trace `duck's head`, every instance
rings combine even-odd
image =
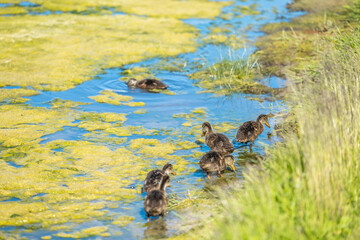
[[[165,164],[162,170],[168,175],[170,175],[170,173],[174,175],[176,175],[176,174],[173,169],[173,165],[169,163]]]
[[[135,78],[131,78],[127,81],[127,85],[130,87],[136,87],[137,81]]]
[[[161,191],[165,191],[166,187],[170,187],[170,177],[167,175],[165,175],[162,179],[160,185],[160,189]]]
[[[258,122],[259,122],[266,125],[266,126],[270,128],[270,126],[268,122],[268,115],[262,114],[258,116],[257,121]]]
[[[209,122],[204,122],[202,125],[202,137],[206,135],[206,133],[211,132],[212,130],[212,128]]]
[[[236,173],[235,165],[234,167],[235,160],[233,156],[231,155],[228,155],[224,156],[225,163],[231,167],[231,169],[235,171]]]

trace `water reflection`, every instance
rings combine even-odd
[[[144,234],[142,239],[159,239],[164,238],[168,236],[167,234],[168,228],[166,219],[163,217],[159,217],[155,220],[153,219],[149,222],[145,224],[146,229],[144,230]]]

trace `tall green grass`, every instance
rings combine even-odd
[[[220,213],[216,214],[213,221],[206,224],[211,231],[206,238],[213,239],[360,239],[360,52],[360,46],[359,29],[353,29],[348,33],[338,33],[335,39],[324,39],[322,43],[324,49],[318,54],[319,66],[311,72],[302,71],[293,81],[299,80],[290,94],[291,98],[289,102],[291,109],[295,112],[299,128],[299,134],[287,137],[283,144],[269,150],[269,157],[262,163],[261,170],[248,171],[243,189],[239,189],[235,186],[231,191],[220,191],[222,207]]]

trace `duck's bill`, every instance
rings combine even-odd
[[[204,131],[201,136],[204,137],[205,135]]]
[[[170,172],[174,175],[176,175],[176,173],[174,171]]]
[[[235,173],[236,171],[234,164],[232,165],[230,165],[231,168]]]
[[[265,125],[270,128],[270,126],[268,122],[266,122]]]

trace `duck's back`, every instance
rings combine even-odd
[[[149,192],[145,199],[144,204],[144,208],[147,213],[153,216],[156,216],[164,213],[165,210],[167,205],[167,201],[165,193],[159,190],[153,190]]]
[[[165,89],[168,87],[165,84],[158,80],[154,79],[146,79],[139,81],[137,84],[139,88],[148,89]]]
[[[245,143],[248,142],[254,141],[263,130],[264,129],[260,127],[263,126],[255,121],[249,121],[244,123],[239,127],[239,128],[236,135],[236,141]]]
[[[210,172],[217,171],[221,169],[221,157],[219,153],[214,151],[209,151],[201,158],[199,163],[201,168],[205,171]]]
[[[211,148],[211,150],[222,153],[232,153],[234,150],[233,144],[230,141],[224,134],[218,133],[212,133],[207,136],[205,140],[206,140],[207,145]]]
[[[148,192],[152,190],[153,189],[158,189],[162,178],[164,174],[162,170],[160,170],[156,169],[158,170],[153,170],[148,173],[146,178],[144,182],[143,190],[146,192]]]

